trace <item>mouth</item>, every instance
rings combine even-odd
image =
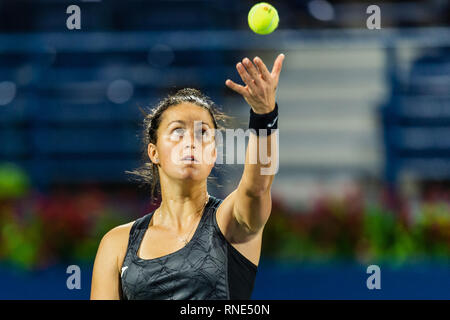
[[[196,159],[195,158],[193,155],[190,155],[186,156],[181,159],[182,161],[193,162],[197,163],[200,162]]]

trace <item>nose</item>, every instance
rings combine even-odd
[[[187,149],[195,149],[197,145],[199,142],[194,138],[195,134],[191,133],[190,129],[184,137],[184,148]]]
[[[185,145],[185,149],[195,149],[195,143],[188,143]]]

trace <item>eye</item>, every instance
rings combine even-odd
[[[184,134],[184,129],[182,128],[175,128],[177,129],[173,130],[173,133],[180,135]]]
[[[213,138],[213,134],[212,134],[211,130],[205,130],[207,129],[203,130],[202,129],[202,133],[203,141],[208,142]]]
[[[172,130],[171,134],[171,138],[173,139],[177,139],[177,140],[184,135],[184,129],[182,128],[174,128],[176,129]]]

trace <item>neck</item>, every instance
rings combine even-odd
[[[182,231],[201,215],[206,203],[208,199],[206,180],[201,182],[195,181],[174,181],[170,180],[166,177],[160,177],[161,189],[161,197],[162,201],[158,210],[157,218],[155,223],[177,231]]]

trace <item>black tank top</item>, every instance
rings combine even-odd
[[[216,210],[223,200],[211,196],[205,207],[199,223],[191,239],[183,248],[164,256],[152,259],[141,259],[137,253],[155,210],[136,220],[131,228],[127,250],[121,270],[120,293],[122,299],[133,300],[139,299],[208,300],[250,299],[257,270],[257,266],[244,256],[227,241],[218,226],[216,218]]]

